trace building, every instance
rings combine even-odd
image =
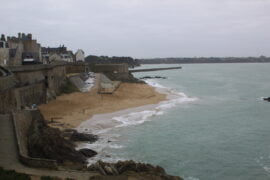
[[[85,54],[83,50],[82,49],[78,49],[76,53],[75,52],[75,56],[76,62],[80,61],[84,62],[85,60]]]
[[[64,46],[59,45],[61,46],[55,48],[47,47],[42,47],[42,60],[44,64],[46,64],[50,63],[54,61],[61,61],[70,62],[74,62],[74,55],[72,51],[66,49],[68,48],[63,45]]]
[[[0,46],[0,64],[3,65],[17,65],[30,64],[34,64],[41,63],[41,47],[39,43],[37,43],[37,40],[32,39],[32,34],[18,33],[18,37],[7,37],[7,40],[4,35],[1,35]]]
[[[4,35],[1,35],[0,44],[0,65],[4,66],[7,65],[9,58],[9,49],[8,44],[6,40]]]

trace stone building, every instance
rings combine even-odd
[[[76,53],[75,52],[75,56],[76,62],[80,61],[84,62],[85,60],[85,54],[83,50],[82,49],[78,49]]]
[[[41,47],[39,43],[37,43],[37,40],[32,39],[32,34],[18,33],[18,37],[7,37],[7,40],[4,35],[1,36],[0,47],[0,64],[3,65],[16,65],[29,64],[34,64],[41,63]]]
[[[63,45],[64,46],[59,45],[61,46],[55,48],[47,47],[42,47],[42,60],[44,64],[48,64],[54,61],[61,61],[70,62],[74,62],[74,55],[72,51],[66,49],[68,48]]]
[[[6,40],[4,35],[1,35],[0,44],[0,65],[4,66],[7,65],[9,58],[9,49],[8,44]]]

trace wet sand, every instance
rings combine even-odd
[[[40,105],[39,108],[44,116],[46,120],[51,121],[50,126],[55,127],[62,129],[69,128],[74,128],[78,127],[81,123],[89,119],[94,115],[99,114],[109,113],[131,108],[152,104],[156,104],[162,101],[166,100],[166,94],[163,94],[156,91],[155,88],[150,86],[146,84],[126,83],[122,83],[118,89],[112,94],[97,94],[97,88],[93,88],[90,92],[81,93],[83,92],[78,92],[70,94],[67,94],[57,97],[57,99],[51,101],[47,104]]]

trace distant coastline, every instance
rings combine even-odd
[[[141,64],[192,64],[196,63],[200,64],[205,63],[269,63],[270,61],[270,57],[261,56],[259,57],[192,57],[172,58],[157,58],[141,59],[137,61]]]

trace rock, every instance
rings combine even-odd
[[[156,79],[154,78],[159,79],[167,79],[167,77],[157,76],[145,76],[139,79]]]
[[[80,133],[76,131],[75,131],[71,134],[70,139],[70,140],[75,141],[86,141],[92,143],[98,140],[98,136],[97,135],[82,133]]]
[[[50,159],[57,160],[60,164],[66,161],[70,161],[76,163],[80,163],[84,164],[86,162],[86,158],[79,152],[75,150],[75,145],[70,141],[65,139],[62,135],[61,131],[58,129],[52,128],[47,125],[43,117],[39,111],[32,111],[32,120],[27,136],[27,143],[28,153],[30,157],[37,158]]]
[[[88,157],[92,157],[98,154],[96,151],[89,149],[83,148],[85,149],[80,149],[79,152],[84,155],[84,156],[90,158]]]
[[[120,161],[116,163],[107,163],[100,161],[98,161],[98,162],[88,167],[88,170],[92,171],[96,171],[100,173],[101,175],[102,176],[97,176],[93,179],[142,179],[156,180],[157,179],[164,180],[162,179],[171,180],[182,180],[182,178],[176,176],[172,176],[167,174],[164,169],[158,166],[154,166],[150,164],[141,163],[137,163],[133,161]]]
[[[270,102],[270,97],[266,97],[268,98],[263,98],[263,100]]]

